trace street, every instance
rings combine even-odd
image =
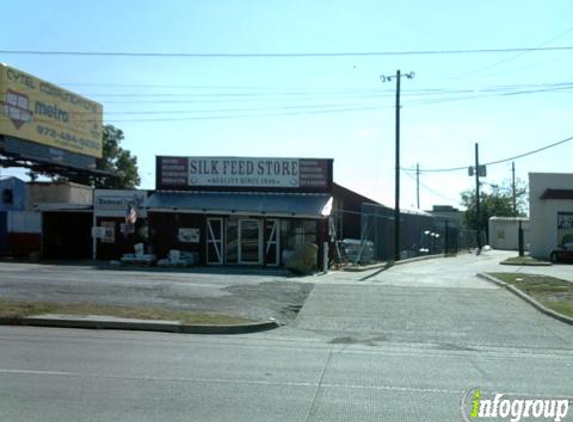
[[[13,421],[362,421],[461,421],[460,402],[464,390],[480,387],[483,393],[501,392],[509,396],[540,398],[572,398],[573,360],[572,327],[545,316],[506,291],[473,276],[477,271],[506,270],[497,265],[501,255],[493,253],[480,256],[462,255],[397,266],[360,282],[364,274],[335,273],[320,277],[295,322],[271,332],[232,336],[211,336],[17,327],[0,327],[0,420]],[[563,420],[573,420],[571,413]]]

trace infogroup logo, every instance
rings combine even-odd
[[[570,404],[568,399],[535,399],[531,398],[527,399],[508,399],[505,394],[498,393],[489,398],[484,397],[480,388],[474,388],[464,392],[462,396],[461,405],[461,411],[462,417],[465,422],[473,422],[489,418],[501,418],[513,422],[518,422],[523,418],[533,418],[543,420],[552,420],[555,422],[560,422],[567,416]]]

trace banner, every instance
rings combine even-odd
[[[102,157],[102,118],[103,110],[101,105],[50,83],[8,66],[0,63],[0,135],[5,135],[72,152],[98,158]]]

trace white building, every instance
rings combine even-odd
[[[530,255],[538,258],[547,259],[551,251],[560,244],[564,243],[568,236],[573,237],[573,174],[565,173],[529,173],[530,205]]]
[[[524,235],[524,248],[528,250],[530,241],[529,238],[529,219],[520,217],[490,217],[488,223],[489,243],[492,248],[504,250],[519,250],[519,230],[520,222]]]

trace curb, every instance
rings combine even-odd
[[[546,307],[532,297],[512,285],[498,279],[490,275],[483,273],[477,273],[476,276],[491,282],[510,291],[516,295],[530,304],[538,310],[543,313],[558,320],[567,324],[573,325],[573,318],[563,315],[552,310]]]
[[[419,261],[443,257],[445,256],[442,254],[433,254],[431,255],[421,256],[419,257],[409,258],[397,261],[391,261],[380,263],[364,266],[358,266],[346,267],[342,268],[342,271],[347,272],[365,272],[378,269],[387,269],[393,266],[398,265],[406,264]]]
[[[188,325],[175,321],[161,321],[141,320],[135,321],[80,318],[75,319],[67,317],[53,317],[31,316],[33,317],[11,318],[0,318],[0,325],[47,327],[89,329],[103,329],[160,332],[190,334],[244,334],[265,331],[277,328],[281,325],[274,320],[244,324],[228,325],[210,325],[204,324]]]
[[[498,264],[502,265],[511,266],[533,266],[538,267],[547,266],[551,266],[552,264],[548,262],[528,263],[514,263],[502,261]]]

